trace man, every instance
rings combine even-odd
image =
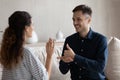
[[[66,74],[70,69],[71,76],[71,80],[105,80],[105,76],[104,71],[105,65],[107,61],[108,50],[107,49],[107,44],[106,37],[96,32],[92,31],[91,27],[90,29],[90,24],[92,16],[92,12],[91,8],[85,5],[79,5],[73,9],[73,24],[75,28],[76,32],[76,33],[66,38],[66,40],[64,44],[63,52],[61,57],[58,57],[59,60],[60,58],[60,64],[59,68],[61,72],[61,73]]]

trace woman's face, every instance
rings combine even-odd
[[[30,26],[26,26],[25,29],[25,34],[27,38],[32,37],[32,33],[33,29],[32,23]]]

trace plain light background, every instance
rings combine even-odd
[[[74,7],[81,4],[85,4],[91,7],[93,11],[92,20],[91,26],[93,30],[98,32],[108,37],[109,39],[112,35],[113,36],[120,38],[120,0],[0,0],[0,31],[4,31],[4,30],[8,25],[8,18],[13,12],[18,10],[25,11],[29,12],[32,16],[34,28],[38,36],[40,42],[44,42],[48,40],[49,37],[55,38],[57,31],[60,30],[64,33],[64,37],[66,37],[74,33],[75,33],[74,27],[72,23],[72,11]],[[2,37],[1,34],[0,37]]]

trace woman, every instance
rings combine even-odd
[[[9,18],[9,27],[7,27],[4,33],[1,47],[0,56],[0,61],[3,67],[2,80],[48,80],[50,75],[51,67],[51,59],[53,54],[54,48],[54,41],[51,39],[50,38],[46,45],[46,49],[47,55],[45,67],[42,64],[34,55],[30,50],[24,47],[25,39],[32,36],[32,32],[33,30],[32,25],[31,18],[30,14],[24,11],[15,11]]]

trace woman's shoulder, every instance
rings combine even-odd
[[[34,56],[34,53],[31,48],[25,47],[23,49],[23,55],[30,55]]]
[[[23,59],[26,60],[36,60],[37,56],[35,56],[35,55],[31,48],[25,47],[24,46],[23,53]]]
[[[24,55],[23,59],[25,60],[23,60],[24,64],[28,70],[28,72],[29,70],[36,79],[37,80],[42,79],[43,80],[44,77],[45,79],[46,80],[47,80],[48,76],[47,72],[44,66],[41,62],[35,54],[34,56],[34,53],[32,49],[30,48],[24,47],[23,53]]]
[[[25,64],[30,65],[36,65],[40,67],[43,67],[43,65],[36,55],[34,53],[31,48],[27,48],[25,47],[23,51],[23,60]]]
[[[24,47],[23,52],[23,59],[28,62],[34,62],[36,64],[42,64],[40,60],[39,58],[38,60],[38,56],[36,56],[33,50],[34,49],[32,49],[28,47]]]

